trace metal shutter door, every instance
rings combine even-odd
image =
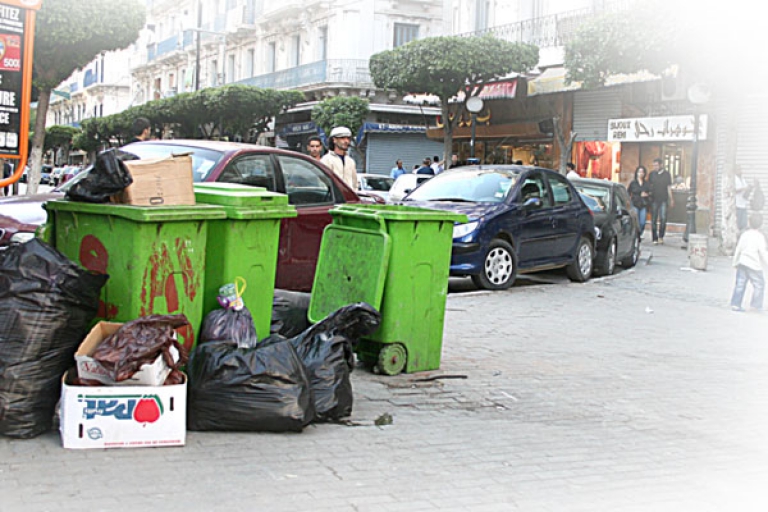
[[[369,133],[367,137],[366,162],[366,173],[388,175],[398,159],[402,159],[404,168],[408,171],[412,171],[414,164],[420,164],[425,157],[441,156],[443,151],[443,142],[428,140],[425,134],[417,133],[400,134],[394,133]]]
[[[598,91],[578,91],[574,93],[573,120],[573,129],[577,134],[575,141],[607,141],[609,119],[622,118],[621,90],[614,88],[603,88]]]

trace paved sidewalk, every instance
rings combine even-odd
[[[79,451],[63,450],[56,432],[26,442],[0,438],[0,512],[92,510],[225,511],[241,510],[298,511],[768,511],[768,338],[768,315],[730,312],[728,305],[734,274],[727,258],[715,256],[711,241],[708,271],[691,272],[678,238],[669,238],[666,246],[644,246],[642,260],[635,269],[581,284],[519,286],[505,292],[472,292],[448,296],[442,370],[395,377],[377,376],[360,367],[353,375],[356,403],[350,424],[309,426],[302,434],[189,433],[186,448]],[[392,425],[376,426],[373,422],[385,413],[393,417]]]

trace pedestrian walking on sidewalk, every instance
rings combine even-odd
[[[750,306],[752,310],[762,311],[765,285],[763,267],[768,265],[768,244],[765,237],[759,230],[762,225],[762,215],[753,213],[749,218],[748,223],[749,228],[740,235],[733,258],[733,265],[737,270],[736,279],[731,301],[732,311],[744,311],[742,304],[748,281],[752,284],[753,290]]]
[[[311,136],[307,142],[307,151],[309,155],[312,159],[320,161],[323,155],[323,144],[321,138],[318,136]]]
[[[628,190],[631,200],[632,207],[635,211],[637,215],[639,224],[638,237],[641,241],[643,235],[646,223],[650,196],[650,186],[647,180],[647,172],[644,166],[638,166],[634,175],[634,179],[629,185]]]
[[[664,238],[666,230],[668,209],[674,207],[674,199],[671,187],[672,182],[670,173],[662,167],[662,160],[659,158],[655,158],[652,163],[653,169],[649,176],[650,193],[651,197],[651,212],[652,234],[653,244],[664,243]]]

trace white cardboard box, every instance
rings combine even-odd
[[[186,438],[186,411],[187,381],[185,376],[183,384],[164,386],[97,386],[76,386],[68,384],[68,373],[63,377],[60,407],[60,431],[63,447],[72,449],[184,446]]]
[[[161,353],[153,363],[144,365],[130,378],[124,381],[115,382],[104,367],[90,357],[101,342],[118,330],[122,323],[106,322],[102,321],[95,325],[80,345],[75,355],[76,364],[79,377],[83,379],[95,380],[106,385],[115,386],[128,386],[137,385],[162,386],[171,370],[166,364]],[[175,347],[171,347],[171,353],[178,362],[178,352]]]

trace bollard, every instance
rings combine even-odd
[[[692,234],[689,237],[688,254],[690,267],[697,270],[706,270],[708,253],[708,238],[706,235]]]

